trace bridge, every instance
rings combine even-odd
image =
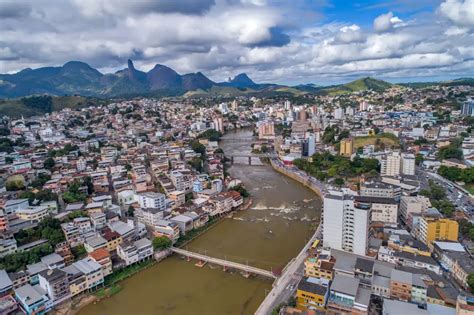
[[[276,154],[264,153],[251,153],[247,154],[243,153],[244,154],[237,153],[239,154],[233,154],[225,155],[225,156],[230,162],[230,164],[235,164],[256,165],[261,165],[261,163],[256,164],[252,164],[252,158],[273,158],[277,156]],[[235,160],[238,159],[238,161]]]
[[[202,266],[207,262],[211,264],[219,265],[225,268],[223,270],[231,269],[235,269],[243,271],[246,273],[246,276],[250,276],[250,274],[258,275],[274,279],[277,279],[277,276],[271,271],[266,270],[262,269],[239,263],[234,262],[227,260],[216,258],[186,250],[174,247],[173,246],[170,250],[175,253],[182,255],[189,259],[193,258],[199,260],[199,265]]]

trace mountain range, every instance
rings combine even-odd
[[[104,98],[117,97],[150,96],[175,96],[182,95],[186,97],[213,96],[265,95],[284,94],[295,96],[299,96],[307,94],[323,94],[336,95],[368,90],[383,91],[394,84],[368,77],[360,79],[344,84],[324,87],[311,84],[298,85],[292,87],[274,84],[259,84],[250,79],[244,72],[225,82],[214,82],[200,72],[181,75],[167,66],[158,64],[148,72],[141,71],[135,68],[132,61],[128,60],[127,67],[114,73],[103,74],[82,61],[71,61],[59,67],[46,67],[35,69],[28,68],[13,74],[0,74],[0,99],[12,99],[31,95],[46,94],[56,96],[71,96],[75,95]],[[416,83],[413,87],[441,84],[449,85],[466,84],[473,85],[473,78],[465,78],[441,83]]]
[[[14,74],[0,74],[0,98],[16,98],[36,94],[65,95],[76,95],[102,97],[110,97],[134,94],[145,94],[157,91],[166,91],[176,94],[182,94],[188,91],[209,89],[214,86],[225,86],[239,88],[257,88],[261,87],[254,82],[243,72],[227,82],[219,83],[214,82],[200,72],[181,75],[169,67],[158,64],[146,73],[135,68],[132,61],[128,60],[128,67],[115,73],[103,74],[85,63],[77,61],[71,61],[59,67],[46,67],[35,69],[28,68]]]

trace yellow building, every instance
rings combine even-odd
[[[328,297],[328,285],[329,281],[324,279],[318,279],[310,277],[302,279],[298,285],[296,296],[296,305],[297,309],[302,310],[325,310]]]
[[[420,226],[421,240],[425,242],[426,245],[431,245],[433,241],[437,240],[452,241],[458,241],[458,234],[459,226],[457,222],[453,220],[445,218],[435,218],[427,216],[422,216],[420,222]]]
[[[333,259],[329,256],[328,258],[323,257],[308,257],[305,262],[305,276],[310,277],[315,277],[313,278],[332,280],[334,272],[333,268],[335,263]]]
[[[354,143],[352,138],[347,138],[349,139],[342,139],[340,143],[340,155],[345,156],[351,156],[353,153],[354,147]]]

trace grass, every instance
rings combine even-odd
[[[150,259],[143,262],[126,267],[118,271],[113,272],[113,273],[105,278],[105,286],[108,286],[113,285],[121,281],[126,279],[142,270],[147,268],[157,262],[153,259]]]
[[[100,299],[107,297],[110,297],[116,294],[122,290],[122,286],[121,286],[118,284],[114,284],[109,287],[105,288],[101,288],[101,289],[94,293],[94,295]]]
[[[377,139],[380,139],[380,143],[383,143],[384,145],[398,148],[400,145],[398,138],[390,134],[378,134],[380,135],[362,137],[358,137],[354,138],[354,145],[355,149],[363,147],[367,145],[375,145],[377,141]]]
[[[467,184],[465,187],[465,189],[469,191],[471,195],[474,195],[474,184]]]

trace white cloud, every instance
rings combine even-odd
[[[399,17],[395,16],[394,16],[392,12],[390,12],[386,14],[383,14],[374,19],[373,28],[374,26],[375,31],[380,32],[385,32],[390,30],[394,27],[402,23],[403,22]]]
[[[470,27],[474,26],[474,0],[467,0],[463,1],[459,0],[447,0],[441,4],[439,8],[439,13],[443,16],[449,19],[458,25],[465,26],[470,26]]]

